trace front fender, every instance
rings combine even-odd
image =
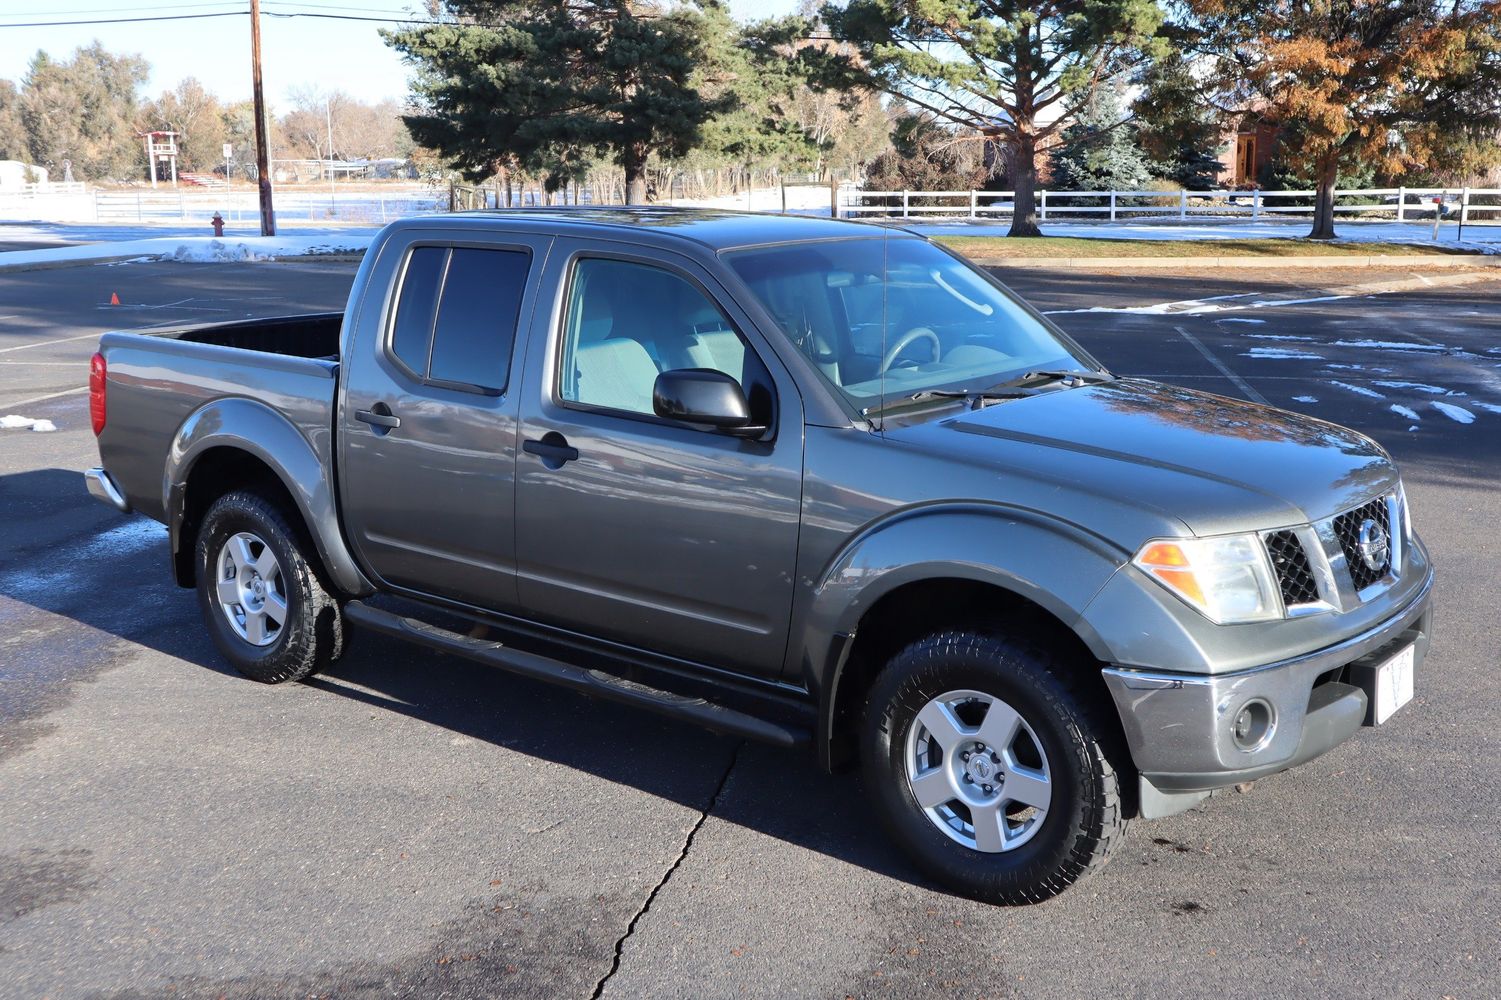
[[[832,734],[840,680],[852,638],[869,608],[901,586],[922,581],[960,579],[997,586],[1039,605],[1072,630],[1098,656],[1104,656],[1106,646],[1081,617],[1084,609],[1129,556],[1126,552],[1097,534],[1034,511],[997,505],[945,504],[904,509],[858,532],[835,556],[817,581],[800,631],[798,661],[820,706],[820,746],[826,746]]]
[[[197,459],[213,448],[232,448],[251,454],[268,466],[287,489],[306,525],[332,582],[341,590],[353,594],[367,594],[375,589],[360,571],[342,537],[331,479],[327,472],[329,456],[322,456],[290,420],[265,404],[242,396],[215,400],[193,412],[178,429],[169,450],[163,481],[163,498],[175,565],[186,506],[187,485]]]

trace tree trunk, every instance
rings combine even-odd
[[[641,205],[647,203],[647,188],[646,165],[649,150],[645,143],[630,143],[623,151],[622,164],[625,176],[625,205]]]
[[[1334,203],[1338,161],[1332,154],[1320,167],[1317,184],[1317,196],[1312,230],[1309,235],[1309,239],[1331,240],[1336,237],[1334,226]]]
[[[1014,192],[1013,220],[1007,236],[1037,237],[1042,235],[1038,222],[1036,200],[1036,140],[1029,130],[1018,134],[1011,143],[1012,157],[1012,180]]]

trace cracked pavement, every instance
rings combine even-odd
[[[1438,634],[1414,704],[1317,761],[1168,820],[1134,825],[1125,848],[1098,877],[1041,906],[999,910],[929,887],[881,836],[854,777],[819,774],[808,757],[729,739],[362,633],[336,669],[307,684],[267,688],[241,679],[219,662],[202,631],[193,594],[170,585],[164,531],[90,501],[77,472],[97,461],[82,394],[51,397],[20,411],[56,422],[57,433],[0,433],[0,997],[808,997],[1195,996],[1234,983],[1261,996],[1500,994],[1501,870],[1495,836],[1501,696],[1495,629],[1498,495],[1501,407],[1501,282],[1257,310],[1262,327],[1222,316],[1079,313],[1054,317],[1115,369],[1241,396],[1229,373],[1272,402],[1352,425],[1379,438],[1404,465],[1417,523],[1439,562]],[[12,403],[81,386],[94,333],[112,327],[340,307],[355,265],[328,263],[237,266],[158,263],[0,275],[0,414]],[[1239,275],[1017,273],[1006,277],[1044,310],[1159,302],[1259,291],[1294,300],[1321,275],[1288,271]],[[129,288],[131,301],[172,308],[109,311],[110,289]],[[1256,356],[1254,346],[1290,344],[1318,360]],[[1432,405],[1435,398],[1472,414],[1468,424]],[[1335,345],[1411,342],[1412,350]]]

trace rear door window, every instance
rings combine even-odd
[[[409,258],[391,336],[391,352],[421,381],[497,394],[506,390],[514,341],[531,259],[529,251],[471,248],[416,247]]]

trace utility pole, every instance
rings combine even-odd
[[[272,195],[272,187],[266,114],[263,95],[259,0],[250,0],[251,39],[252,43],[253,109],[255,120],[257,169],[259,178],[259,196],[262,236],[274,236],[276,231]]]

